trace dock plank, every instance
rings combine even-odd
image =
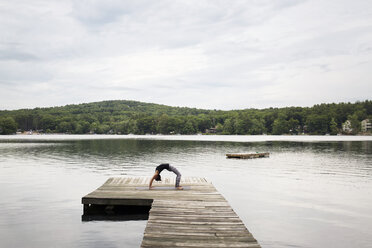
[[[142,242],[141,247],[241,247],[260,248],[259,243],[248,230],[244,224],[225,199],[216,189],[213,185],[204,178],[193,177],[187,178],[182,178],[181,185],[190,186],[189,190],[138,190],[139,187],[147,187],[150,180],[150,177],[124,177],[122,178],[110,178],[99,188],[82,198],[82,203],[85,205],[93,204],[100,205],[120,205],[151,206],[147,223]],[[174,187],[175,182],[174,178],[163,178],[162,182],[154,182],[152,186],[165,187]]]

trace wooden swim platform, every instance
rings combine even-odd
[[[269,153],[253,153],[251,154],[226,154],[227,158],[234,158],[247,159],[258,158],[265,157],[269,157]]]
[[[149,190],[144,187],[148,187],[150,177],[122,177],[120,178],[110,178],[100,187],[91,193],[82,198],[82,204],[84,204],[84,212],[93,205],[104,205],[111,206],[120,205],[143,206],[150,206],[148,221],[145,229],[141,247],[204,247],[241,247],[259,248],[261,247],[225,199],[210,182],[203,178],[193,177],[181,178],[181,186],[187,186],[185,190],[176,190],[173,188],[175,183],[175,178],[165,178],[160,182],[154,181],[155,190]],[[168,187],[163,190],[157,190],[156,187]]]

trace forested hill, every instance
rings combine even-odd
[[[372,119],[372,101],[358,102],[354,103],[322,104],[311,107],[296,107],[236,110],[227,111],[215,110],[209,110],[181,107],[172,107],[158,104],[146,103],[134,101],[116,100],[46,108],[25,109],[9,111],[0,111],[0,134],[5,134],[33,130],[48,133],[61,133],[84,134],[88,133],[109,134],[158,134],[191,134],[208,132],[222,134],[296,134],[300,133],[317,134],[336,134],[342,132],[342,125],[346,120],[350,120],[352,133],[355,134],[360,132],[360,121],[367,119]]]

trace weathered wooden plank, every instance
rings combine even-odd
[[[152,213],[148,220],[155,220],[153,221],[159,220],[163,220],[168,221],[166,220],[174,221],[178,221],[176,220],[183,221],[188,221],[205,222],[207,221],[212,222],[210,221],[217,222],[241,222],[240,218],[237,216],[215,216],[211,215],[207,216],[197,215],[190,216],[184,215],[185,216],[167,215],[152,215]]]
[[[203,241],[210,242],[228,242],[232,243],[239,242],[255,242],[257,241],[253,238],[244,236],[232,237],[220,237],[213,235],[204,236],[196,235],[182,235],[176,234],[168,235],[166,239],[165,240],[165,235],[161,234],[151,234],[145,233],[143,237],[147,239],[146,240],[160,241],[164,240],[171,241],[192,240],[193,242],[197,241],[199,242]]]
[[[111,184],[112,183],[114,178],[110,178],[104,183],[107,184]]]
[[[173,240],[169,241],[165,239],[161,240],[151,240],[144,239],[142,242],[141,247],[203,247],[207,248],[212,247],[229,247],[250,248],[260,248],[260,247],[257,243],[253,242],[227,242],[227,243],[219,241],[212,242],[212,241],[205,242],[201,242],[190,240]]]
[[[160,224],[149,224],[146,229],[146,234],[147,232],[151,233],[155,231],[153,230],[156,230],[160,232],[164,232],[164,233],[170,230],[181,233],[192,233],[196,232],[208,234],[212,233],[213,235],[218,234],[225,234],[229,235],[234,234],[240,234],[244,233],[246,235],[251,235],[244,226],[206,226],[194,225],[180,226],[176,225]]]
[[[161,205],[174,206],[180,206],[180,204],[184,204],[200,206],[226,206],[230,207],[230,205],[225,201],[227,200],[221,201],[211,202],[205,203],[204,201],[204,198],[199,198],[199,199],[200,200],[191,202],[187,201],[177,200],[174,199],[172,200],[156,199],[156,202],[153,203],[157,205],[157,206]],[[224,199],[222,196],[220,197]],[[178,191],[181,192],[183,191]]]
[[[231,237],[248,237],[252,238],[252,241],[254,239],[252,235],[251,234],[247,234],[245,230],[225,230],[227,229],[219,230],[211,230],[210,228],[200,229],[186,229],[186,228],[174,230],[173,227],[171,231],[170,231],[168,226],[168,230],[165,228],[159,228],[156,227],[152,228],[148,228],[145,234],[154,234],[169,235],[180,236],[178,235],[185,236],[210,236]]]
[[[187,225],[191,225],[210,226],[214,225],[219,226],[235,226],[235,225],[239,226],[243,226],[245,225],[241,222],[235,221],[224,221],[226,222],[220,221],[209,221],[207,220],[199,222],[200,221],[187,221],[169,220],[153,220],[152,218],[151,222],[153,223],[164,224],[170,224]]]
[[[163,215],[167,216],[171,215],[182,216],[190,216],[188,217],[194,216],[192,217],[215,216],[221,218],[232,216],[236,216],[236,213],[232,211],[228,210],[223,212],[209,211],[191,211],[185,210],[181,212],[179,211],[161,211],[154,209],[149,212],[154,216],[163,216]]]

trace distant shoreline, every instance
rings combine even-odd
[[[176,141],[199,141],[222,142],[273,142],[277,141],[290,142],[328,142],[351,141],[372,141],[372,135],[333,135],[335,136],[327,135],[133,135],[118,135],[114,134],[110,135],[104,134],[51,134],[25,135],[20,134],[16,135],[0,135],[0,141],[20,141],[24,140],[31,141],[62,141],[85,140],[105,140],[103,139],[112,140],[114,139],[119,140],[153,140]]]
[[[345,134],[329,135],[327,134],[323,135],[303,134],[292,135],[288,134],[274,135],[267,135],[263,134],[255,135],[234,135],[214,134],[168,134],[170,135],[164,134],[87,134],[78,134],[58,133],[37,133],[35,132],[31,134],[25,132],[23,133],[10,134],[13,135],[21,136],[40,135],[82,135],[84,136],[89,135],[94,136],[98,135],[117,136],[196,136],[194,135],[201,136],[372,136],[372,134],[354,134],[356,135],[350,134]]]
[[[234,110],[229,111],[209,110],[190,108],[180,108],[163,105],[121,100],[72,105],[67,105],[62,107],[26,109],[7,111],[0,111],[0,134],[9,134],[17,132],[28,132],[78,134],[138,134],[142,135],[149,134],[191,135],[195,134],[224,135],[258,135],[262,134],[279,135],[301,135],[305,134],[318,135],[335,135],[341,133],[346,135],[372,132],[372,101],[357,102],[353,103],[321,104],[308,108],[295,107],[279,108]]]

